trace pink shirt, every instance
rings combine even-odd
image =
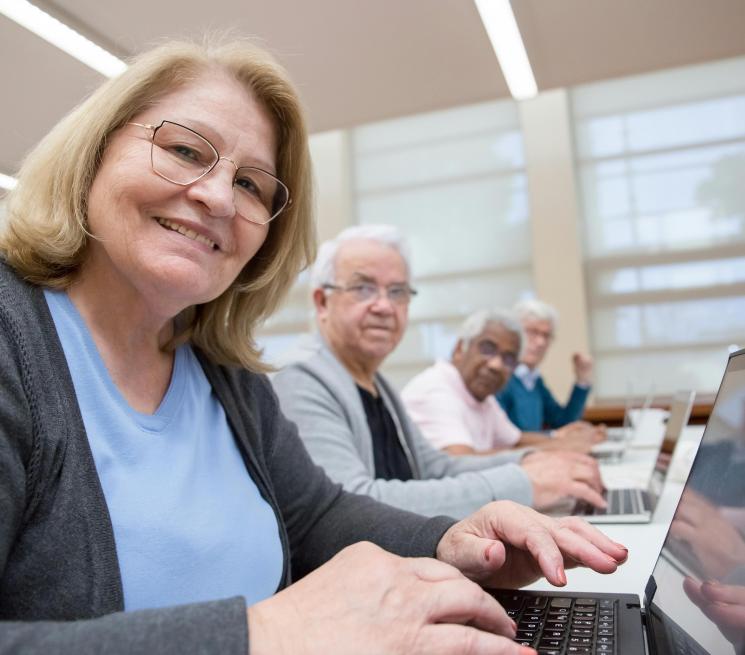
[[[521,438],[521,430],[511,422],[494,397],[490,396],[483,401],[479,401],[471,395],[454,365],[446,361],[439,361],[413,378],[406,386],[401,395],[408,414],[428,440],[438,449],[454,445],[467,445],[478,451],[483,451],[514,446]]]

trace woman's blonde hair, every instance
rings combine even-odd
[[[276,171],[290,189],[292,202],[272,223],[262,247],[225,292],[210,302],[190,308],[178,318],[179,332],[170,345],[190,340],[217,363],[241,365],[255,371],[267,371],[252,336],[255,327],[268,317],[277,307],[301,270],[314,260],[316,246],[312,196],[311,168],[305,122],[298,96],[284,69],[264,50],[244,40],[225,43],[170,42],[136,57],[122,75],[106,82],[53,129],[25,159],[18,176],[18,184],[7,199],[7,220],[0,234],[0,248],[7,262],[32,283],[55,288],[68,288],[85,259],[89,235],[86,228],[87,199],[110,135],[166,94],[192,81],[207,71],[224,70],[251,92],[271,115],[277,132]]]

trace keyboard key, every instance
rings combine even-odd
[[[566,632],[561,630],[544,630],[542,634],[545,637],[555,639],[562,639],[566,636]]]
[[[540,621],[543,617],[541,615],[532,613],[523,613],[522,617],[520,618],[524,621],[531,621],[536,622]]]
[[[594,634],[594,630],[591,628],[572,628],[569,636],[591,636]]]
[[[518,610],[522,608],[524,597],[518,595],[512,594],[503,594],[498,597],[498,600],[502,606],[505,610],[512,609]]]
[[[572,627],[594,627],[596,623],[592,620],[582,619],[574,619],[572,623]],[[603,626],[606,627],[608,626]]]

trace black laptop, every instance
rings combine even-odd
[[[635,595],[562,592],[492,591],[518,625],[516,641],[536,648],[541,655],[580,654],[649,655],[745,655],[745,353],[745,348],[730,355],[725,373],[703,437],[662,549],[645,589],[644,603]]]

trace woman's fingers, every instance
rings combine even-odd
[[[464,578],[434,583],[431,590],[427,592],[430,599],[430,618],[433,623],[446,623],[467,624],[486,631],[514,638],[516,631],[516,625],[495,598],[487,593],[478,585]]]

